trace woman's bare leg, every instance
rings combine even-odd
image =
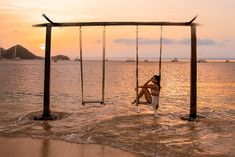
[[[150,93],[147,88],[142,88],[137,97],[138,100],[144,95],[147,102],[147,103],[151,103],[152,101],[152,99]],[[136,103],[136,98],[132,103],[132,104]]]
[[[148,103],[150,104],[152,101],[151,95],[148,89],[146,88],[142,88],[143,92],[144,90],[144,95],[147,102]]]

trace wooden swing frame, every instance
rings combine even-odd
[[[44,81],[44,94],[43,109],[43,113],[41,119],[45,120],[50,119],[51,115],[50,110],[50,82],[51,60],[51,32],[53,27],[80,27],[80,32],[82,27],[93,26],[102,26],[105,28],[107,26],[162,26],[160,27],[167,26],[187,26],[191,28],[191,58],[190,65],[191,63],[190,70],[190,110],[189,115],[183,119],[191,120],[195,120],[197,117],[197,43],[196,28],[199,24],[193,22],[198,17],[196,16],[191,20],[187,22],[76,22],[58,23],[52,22],[44,13],[43,16],[49,23],[46,23],[33,25],[33,27],[46,27],[46,31],[45,54],[45,58]],[[105,88],[104,82],[105,76],[104,78],[105,70],[105,30],[104,28],[103,38],[103,55],[102,59],[103,63],[103,75],[102,82],[103,80],[102,89],[102,100],[98,103],[104,103],[104,86]],[[138,64],[138,46],[137,44],[136,55],[136,64]],[[97,101],[88,101],[83,103],[93,103],[93,102],[97,103]],[[80,58],[82,56],[82,50],[80,45]],[[83,87],[83,81],[82,83],[82,89]],[[81,32],[80,33],[80,37],[81,39]],[[138,75],[136,72],[137,77],[138,79]],[[80,44],[82,42],[80,39]],[[81,64],[82,67],[82,61]],[[83,93],[82,96],[83,99]],[[138,39],[137,42],[138,44]],[[82,70],[81,73],[82,75]],[[138,86],[138,81],[137,84]]]

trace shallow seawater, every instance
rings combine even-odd
[[[184,121],[180,119],[181,116],[189,113],[190,87],[189,89],[190,77],[190,67],[189,62],[181,62],[175,63],[167,62],[163,62],[162,69],[162,86],[160,98],[159,118],[153,118],[153,112],[150,106],[142,105],[138,107],[130,103],[135,97],[135,63],[131,63],[119,61],[110,61],[106,62],[106,83],[105,87],[106,91],[105,97],[106,105],[93,104],[81,105],[81,99],[80,66],[79,62],[69,61],[53,62],[51,69],[51,110],[62,115],[62,119],[55,121],[47,121],[45,122],[32,120],[34,115],[39,113],[42,109],[43,95],[43,81],[44,61],[0,61],[0,136],[23,137],[58,139],[78,143],[92,143],[109,145],[124,150],[137,153],[148,156],[235,156],[235,67],[235,63],[221,63],[211,62],[204,64],[198,64],[198,113],[205,118],[200,118],[195,122]],[[84,95],[86,100],[94,100],[101,99],[101,61],[85,61],[84,66]],[[158,62],[140,62],[140,85],[153,75],[158,73]]]

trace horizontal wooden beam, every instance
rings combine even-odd
[[[136,25],[145,26],[184,26],[199,25],[195,23],[192,23],[196,20],[197,16],[196,16],[191,20],[187,22],[126,22],[121,21],[119,22],[72,22],[60,23],[54,22],[47,17],[46,14],[42,14],[42,16],[50,23],[46,23],[33,25],[33,27],[49,27],[47,26],[54,27],[66,27],[83,26],[132,26]]]
[[[134,25],[143,26],[190,26],[193,24],[189,22],[69,22],[67,23],[46,23],[33,25],[33,27],[48,27],[46,26],[55,27],[67,27],[84,26],[136,26]],[[195,25],[199,25],[194,23],[193,23]]]
[[[199,24],[193,23],[197,17],[196,15],[192,20],[191,20],[187,22],[126,22],[121,21],[119,22],[73,22],[59,23],[53,22],[44,14],[41,15],[50,23],[46,23],[33,25],[33,27],[49,27],[47,26],[54,27],[66,27],[83,26],[134,26],[138,25],[143,26],[186,26],[197,25]]]

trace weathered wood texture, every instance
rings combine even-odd
[[[119,21],[115,22],[68,22],[62,23],[54,22],[48,18],[45,14],[42,14],[42,16],[50,23],[46,23],[33,25],[33,27],[45,27],[49,26],[54,27],[66,27],[83,26],[131,26],[135,25],[144,26],[157,26],[155,25],[162,26],[189,26],[194,22],[197,17],[196,15],[192,20],[191,20],[187,22],[146,22],[128,21],[122,22],[124,21],[118,22]],[[194,25],[198,25],[196,24],[194,23]]]
[[[44,74],[44,102],[43,113],[42,117],[45,118],[50,117],[50,77],[51,61],[51,27],[49,26],[50,27],[46,27],[46,40],[45,57],[45,67]]]
[[[191,71],[190,92],[190,113],[189,118],[194,119],[197,117],[197,43],[196,30],[196,26],[192,25],[191,28]]]

